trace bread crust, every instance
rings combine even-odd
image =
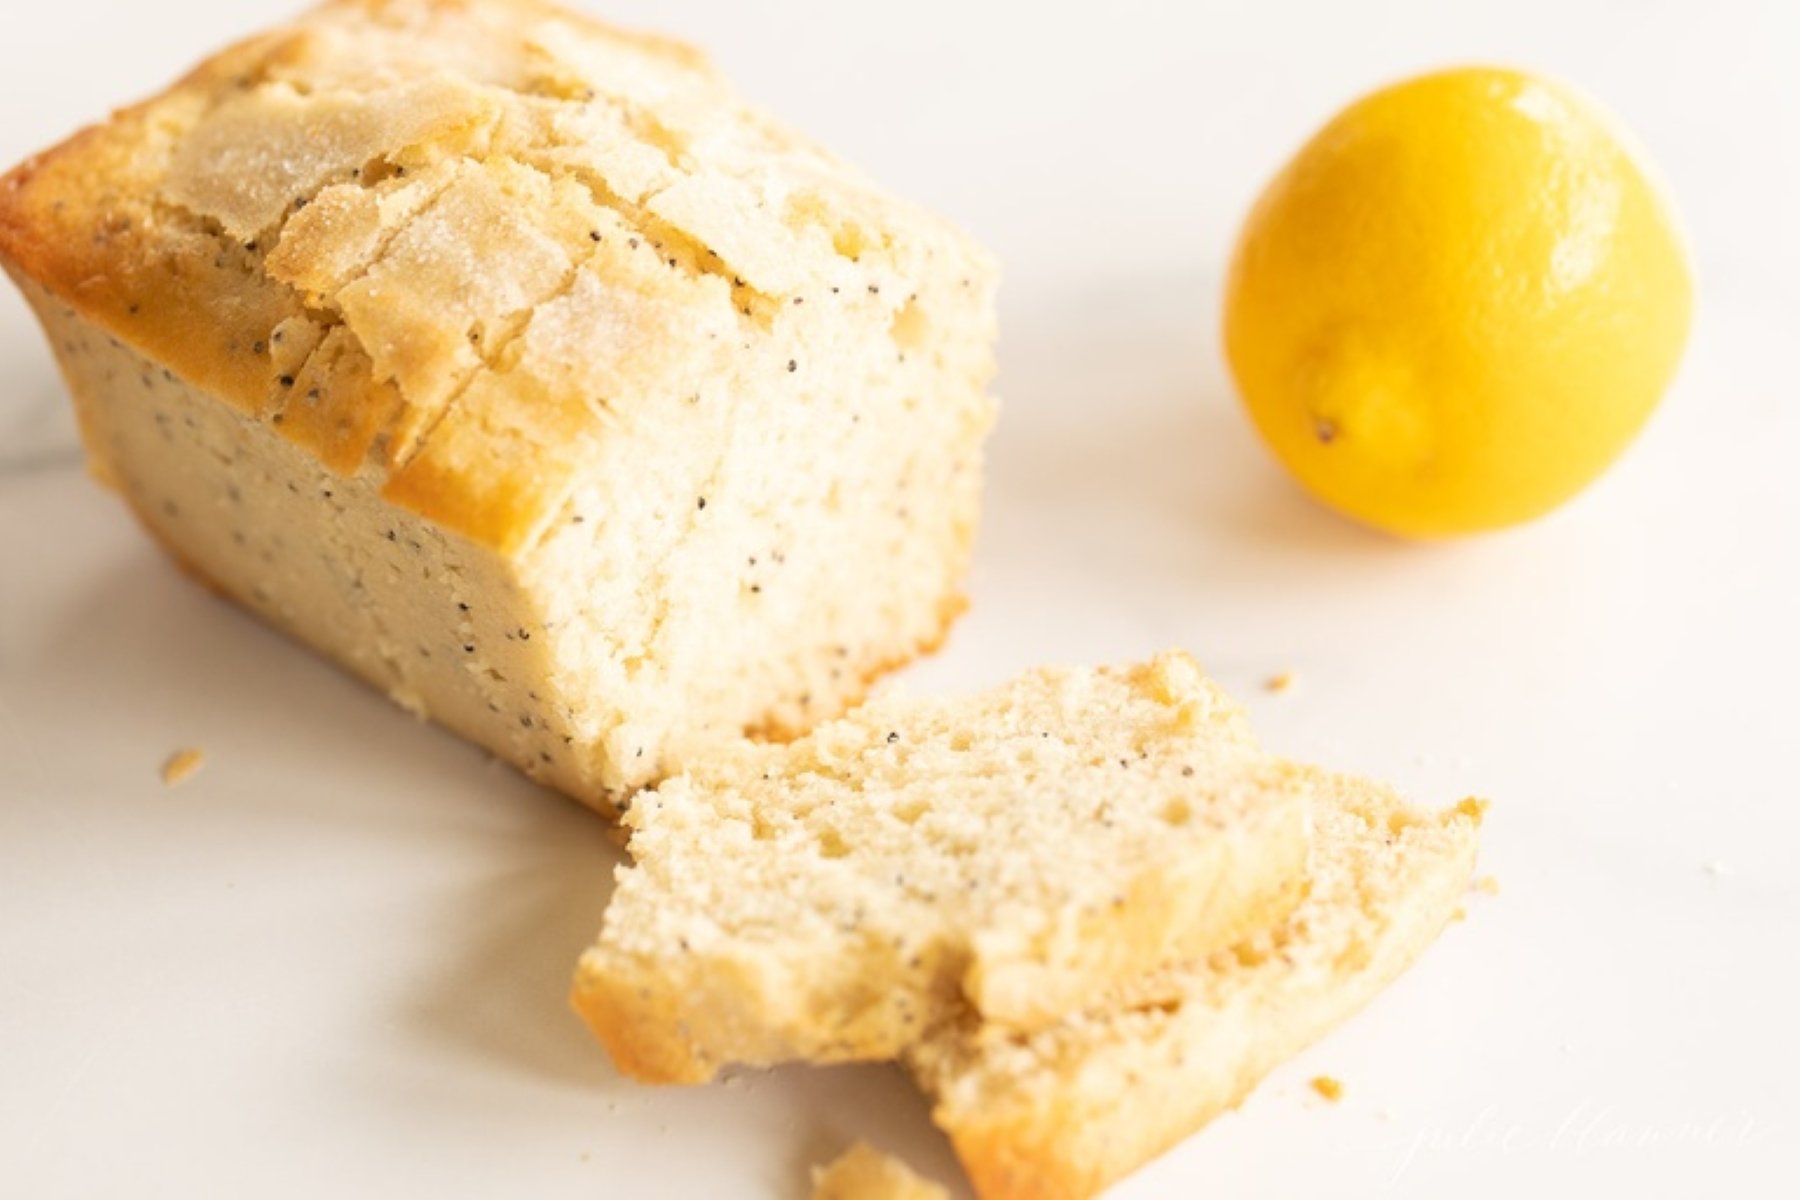
[[[534,373],[515,342],[544,306],[571,298],[584,269],[625,290],[647,324],[630,338],[763,343],[770,370],[796,357],[808,317],[831,294],[897,316],[907,301],[906,275],[924,263],[991,287],[992,261],[951,227],[877,192],[847,167],[736,99],[697,50],[666,38],[631,32],[533,0],[331,0],[291,24],[221,51],[164,92],[24,162],[0,179],[0,259],[95,325],[198,388],[263,421],[341,474],[371,466],[386,477],[386,500],[509,557],[530,552],[575,484],[585,444],[610,435],[632,397],[693,386],[683,352],[636,355],[599,405],[589,376]],[[423,319],[401,319],[391,287],[373,287],[381,255],[447,206],[482,265],[488,310],[468,317],[470,343],[425,291]],[[756,225],[750,161],[774,164],[805,203]],[[877,240],[897,270],[887,297],[841,244],[849,230]],[[388,78],[359,77],[343,63],[361,40],[381,41]],[[496,67],[464,67],[449,31],[489,52]],[[287,363],[271,347],[286,334],[313,351]],[[646,108],[632,90],[674,96],[669,113]],[[726,147],[695,167],[700,134]],[[404,279],[440,261],[427,245]],[[446,296],[467,295],[469,280],[446,278]],[[812,294],[814,310],[787,309]]]

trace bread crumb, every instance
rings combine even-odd
[[[197,772],[203,766],[204,754],[197,748],[184,748],[173,753],[166,759],[161,768],[161,778],[165,786],[170,787],[176,786]]]
[[[863,1142],[858,1142],[828,1166],[814,1169],[814,1200],[948,1200],[948,1194],[939,1186],[918,1176],[906,1165]]]
[[[1498,896],[1500,892],[1500,887],[1497,877],[1490,875],[1486,875],[1473,880],[1473,890],[1491,896]]]
[[[1449,919],[1452,923],[1461,922],[1466,920],[1467,914],[1466,909],[1459,904],[1452,912]]]
[[[1266,691],[1277,694],[1286,693],[1293,689],[1297,681],[1295,674],[1291,671],[1282,671],[1268,678],[1265,682]]]
[[[1457,813],[1470,819],[1479,825],[1483,820],[1490,806],[1490,801],[1474,797],[1469,797],[1460,801],[1454,808]]]
[[[1321,1097],[1330,1103],[1338,1103],[1342,1098],[1345,1089],[1342,1081],[1327,1075],[1314,1076],[1310,1083],[1311,1088]]]

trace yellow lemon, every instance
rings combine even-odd
[[[1678,366],[1693,298],[1689,266],[1670,210],[1608,121],[1573,92],[1540,78],[1500,69],[1461,69],[1423,76],[1368,95],[1335,117],[1271,182],[1245,222],[1229,273],[1224,309],[1225,350],[1245,404],[1263,438],[1306,489],[1350,516],[1400,535],[1435,537],[1490,529],[1534,518],[1563,502],[1603,471],[1645,422]]]

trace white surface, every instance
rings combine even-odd
[[[1003,420],[971,613],[942,657],[908,676],[916,688],[977,686],[1037,661],[1114,659],[1185,643],[1252,704],[1272,746],[1396,780],[1421,799],[1494,798],[1483,867],[1502,881],[1399,987],[1231,1115],[1119,1190],[1118,1196],[1771,1195],[1791,1184],[1800,1124],[1796,748],[1800,527],[1795,343],[1800,313],[1800,34],[1788,5],[1736,2],[1018,4],[923,0],[904,5],[617,0],[611,14],[703,41],[752,94],[905,191],[958,216],[1005,258]],[[613,856],[593,819],[390,706],[184,581],[79,472],[59,384],[20,303],[0,294],[0,1195],[801,1196],[806,1165],[865,1135],[950,1180],[955,1166],[907,1085],[888,1069],[783,1072],[698,1091],[650,1091],[621,1082],[562,1005],[568,964],[597,926]],[[1269,466],[1228,397],[1214,336],[1219,266],[1238,216],[1268,171],[1336,105],[1393,74],[1480,57],[1535,65],[1586,87],[1622,113],[1666,171],[1691,227],[1704,298],[1681,382],[1643,441],[1598,488],[1538,527],[1465,545],[1419,549],[1380,541],[1315,510]],[[0,159],[9,162],[175,74],[208,46],[282,12],[281,3],[64,0],[9,8],[0,49]],[[185,744],[206,749],[204,773],[166,792],[157,764]],[[1348,1082],[1340,1106],[1311,1098],[1303,1081],[1322,1070]],[[1300,687],[1273,697],[1259,683],[1287,668]]]

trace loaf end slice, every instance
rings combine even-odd
[[[785,746],[745,746],[639,796],[628,818],[635,865],[622,869],[601,936],[578,968],[573,1001],[626,1073],[649,1081],[702,1082],[726,1064],[889,1059],[967,1005],[1004,1028],[1040,1028],[1151,968],[1228,945],[1291,906],[1305,857],[1308,778],[1262,753],[1241,711],[1182,654],[1125,669],[1039,670],[975,699],[882,698]]]
[[[935,1102],[934,1119],[948,1133],[982,1200],[1080,1200],[1100,1192],[1242,1100],[1263,1076],[1351,1015],[1414,960],[1451,917],[1474,869],[1480,806],[1472,801],[1435,816],[1419,813],[1376,784],[1322,773],[1316,776],[1314,831],[1306,897],[1285,919],[1228,951],[1142,979],[1097,1008],[1030,1036],[988,1026],[973,1016],[919,1044],[908,1055],[909,1067]]]

